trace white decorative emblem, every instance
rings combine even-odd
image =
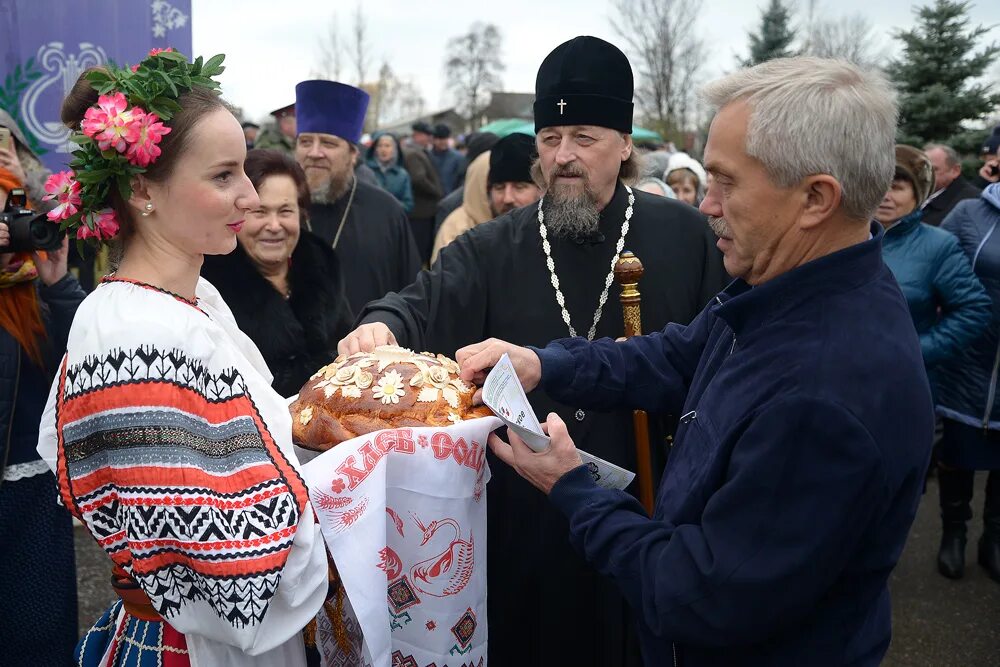
[[[170,3],[163,0],[152,0],[151,4],[152,16],[153,21],[152,26],[152,33],[155,38],[162,38],[166,37],[167,30],[171,30],[184,27],[188,23],[189,17],[180,10],[172,6]]]
[[[45,121],[39,118],[38,111],[47,107],[39,101],[52,86],[57,88],[48,94],[57,96],[60,101],[69,93],[82,72],[88,68],[101,65],[107,62],[106,52],[100,47],[85,41],[79,44],[79,52],[75,54],[67,53],[62,42],[51,42],[40,47],[37,53],[36,60],[46,73],[31,84],[21,99],[21,113],[28,131],[36,136],[39,141],[51,147],[57,153],[69,153],[76,147],[68,141],[71,132],[59,121]]]

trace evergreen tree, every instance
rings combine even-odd
[[[742,65],[748,67],[773,59],[795,55],[795,51],[790,48],[795,38],[795,32],[790,23],[790,11],[781,0],[770,0],[770,5],[762,12],[759,34],[749,33],[750,45],[750,58],[742,61]]]
[[[980,25],[970,29],[967,13],[971,3],[952,0],[935,0],[935,4],[916,8],[917,25],[909,30],[895,32],[894,37],[903,43],[903,51],[900,57],[889,64],[887,71],[900,93],[900,121],[897,136],[898,141],[919,147],[928,142],[946,142],[961,151],[976,150],[983,131],[963,128],[964,121],[981,121],[995,111],[1000,102],[1000,95],[992,91],[992,86],[977,80],[982,78],[1000,51],[1000,46],[993,42],[976,52],[979,38],[991,29]]]

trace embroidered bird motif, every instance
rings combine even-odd
[[[461,539],[461,530],[459,524],[452,518],[436,520],[426,526],[414,515],[416,524],[423,532],[423,538],[420,546],[426,545],[440,529],[447,526],[455,530],[455,535],[446,549],[437,555],[418,563],[411,568],[410,574],[414,587],[422,592],[435,597],[445,597],[457,594],[464,589],[471,579],[474,563],[474,542],[471,533],[468,540]]]

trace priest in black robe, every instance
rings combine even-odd
[[[570,334],[593,338],[623,336],[620,287],[608,276],[619,250],[632,250],[646,266],[641,285],[643,330],[657,331],[670,322],[689,323],[728,281],[715,242],[702,214],[686,204],[627,188],[624,182],[638,173],[631,140],[633,82],[631,67],[621,50],[595,37],[578,37],[555,49],[542,64],[536,82],[535,119],[539,157],[532,172],[546,191],[540,206],[522,207],[466,232],[442,250],[437,263],[406,288],[362,309],[359,328],[339,344],[341,354],[392,341],[413,349],[454,355],[457,349],[489,337],[538,346]],[[566,520],[545,498],[505,464],[493,463],[488,492],[488,610],[490,663],[495,665],[607,667],[640,664],[632,614],[613,584],[593,571],[568,543]],[[578,447],[627,469],[636,470],[636,453],[631,445],[631,412],[598,413],[560,404],[536,390],[529,398],[540,420],[552,411],[564,418]],[[661,469],[669,446],[663,430],[653,441],[654,461]],[[679,415],[656,415],[657,424],[673,425]]]
[[[357,143],[361,135],[369,98],[365,91],[342,83],[320,80],[300,82],[296,87],[296,111],[298,134],[295,152],[296,161],[303,167],[309,182],[312,202],[309,208],[309,229],[335,250],[341,265],[347,299],[352,311],[358,312],[370,301],[400,290],[412,282],[421,268],[421,261],[405,212],[393,196],[378,187],[359,180],[354,169],[358,159]]]

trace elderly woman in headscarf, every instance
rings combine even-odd
[[[675,193],[678,199],[697,208],[704,197],[707,186],[707,175],[702,165],[688,154],[683,152],[678,152],[671,156],[663,179]]]

